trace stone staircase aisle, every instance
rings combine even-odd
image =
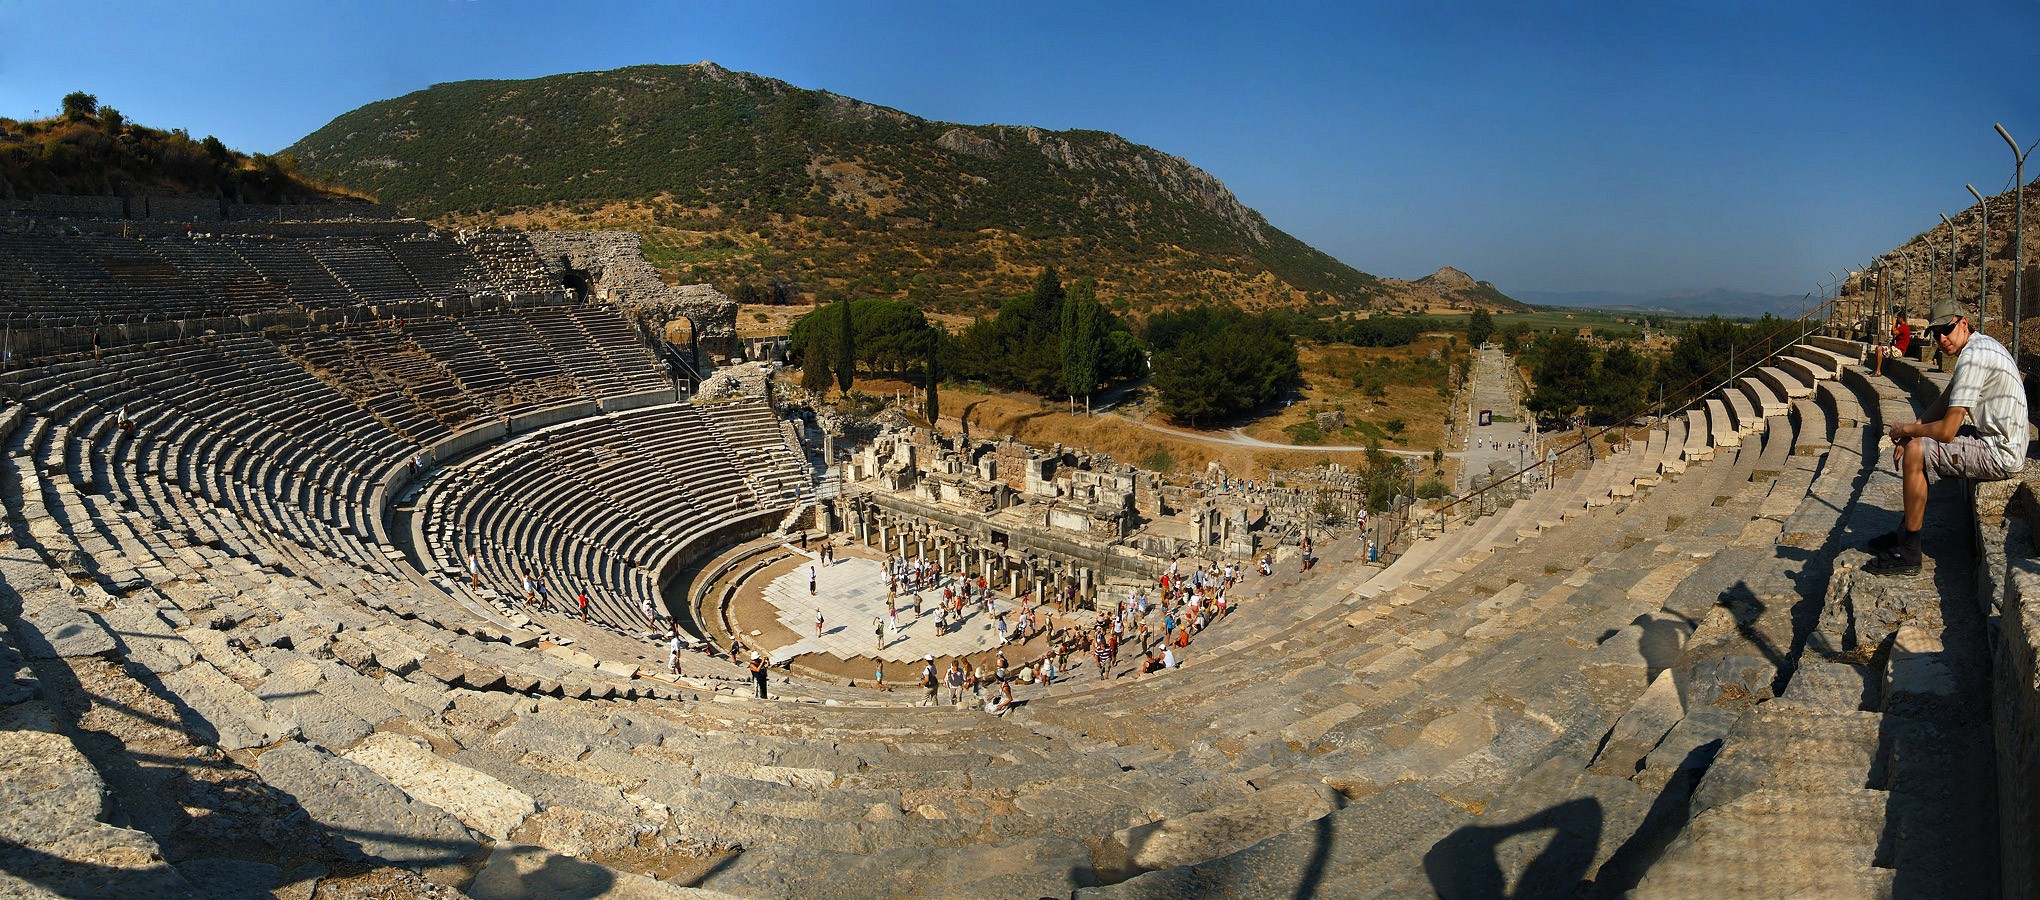
[[[1738,718],[1690,800],[1690,821],[1642,877],[1634,896],[1675,898],[1762,893],[1924,897],[1991,897],[1998,886],[1993,780],[1975,777],[1993,766],[1989,697],[1989,648],[1976,586],[1966,498],[1945,484],[1930,495],[1924,539],[1930,562],[1917,578],[1878,578],[1859,571],[1869,556],[1854,546],[1896,526],[1901,497],[1880,423],[1923,410],[1946,380],[1909,362],[1886,360],[1886,378],[1854,365],[1839,369],[1844,382],[1855,386],[1865,421],[1837,432],[1835,456],[1855,459],[1853,484],[1819,484],[1808,504],[1787,521],[1780,548],[1801,549],[1832,561],[1816,617],[1804,631],[1804,652],[1779,697],[1755,705]]]

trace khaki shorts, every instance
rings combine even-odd
[[[1982,481],[1995,481],[2005,479],[2011,474],[1995,460],[1988,445],[1981,438],[1971,434],[1960,433],[1947,443],[1924,437],[1917,438],[1925,475],[1930,485],[1945,477],[1959,477]]]

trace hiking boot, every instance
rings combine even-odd
[[[1872,554],[1881,555],[1897,549],[1903,544],[1903,531],[1898,528],[1869,539],[1864,546]]]
[[[1902,549],[1898,549],[1880,555],[1864,566],[1863,571],[1869,574],[1879,576],[1910,576],[1919,574],[1922,566],[1922,557],[1916,553],[1909,553]]]

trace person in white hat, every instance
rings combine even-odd
[[[932,655],[925,655],[923,667],[920,674],[920,683],[924,690],[927,705],[933,706],[937,703],[938,679]]]
[[[768,667],[758,652],[754,651],[750,654],[749,669],[752,678],[756,684],[759,699],[768,699],[767,689]]]
[[[1863,570],[1872,575],[1916,575],[1922,570],[1920,539],[1929,485],[1946,476],[1992,481],[2007,479],[2023,469],[2029,438],[2026,397],[2016,362],[2006,348],[1991,336],[1974,332],[1969,309],[1953,299],[1942,299],[1931,307],[1928,334],[1942,354],[1957,356],[1956,367],[1945,390],[1916,422],[1890,424],[1888,433],[1903,486],[1903,520],[1901,528],[1869,540],[1867,547],[1877,555]]]

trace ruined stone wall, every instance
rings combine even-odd
[[[597,292],[603,292],[633,321],[657,327],[682,316],[694,324],[695,335],[704,352],[734,357],[740,350],[735,331],[736,303],[707,284],[674,286],[666,284],[643,254],[640,236],[632,232],[533,232],[526,236],[542,261],[562,272],[569,268],[588,273]]]

